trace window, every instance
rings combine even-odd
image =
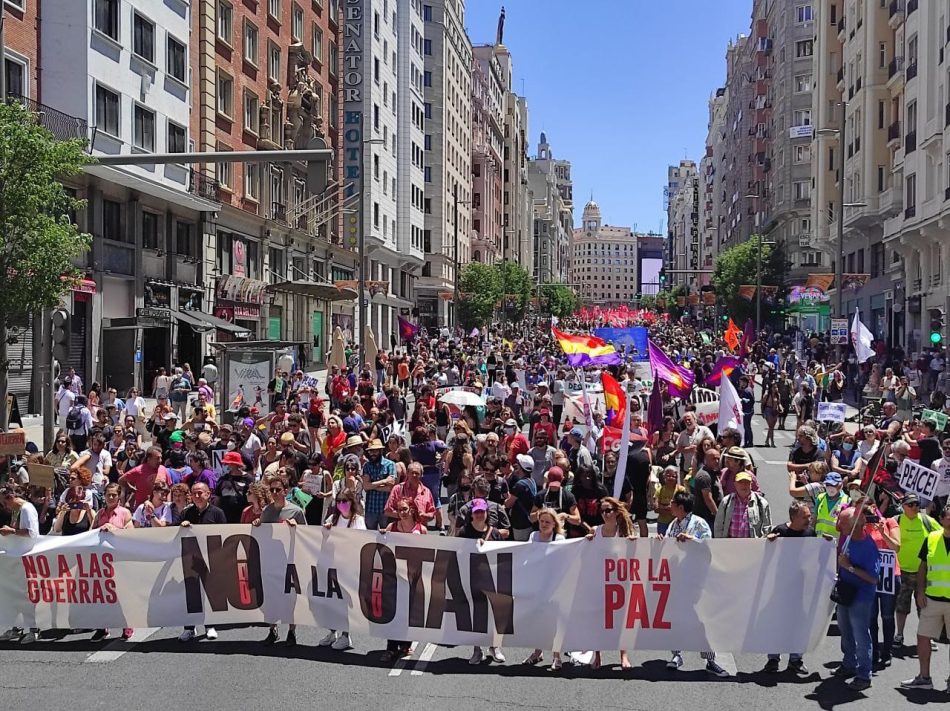
[[[259,101],[257,96],[246,90],[243,99],[244,130],[256,135],[259,130]]]
[[[232,185],[232,164],[225,162],[215,164],[215,177],[220,186],[226,188],[230,189]],[[217,152],[230,150],[229,147],[219,144],[216,147]]]
[[[253,24],[246,21],[244,25],[243,52],[243,56],[244,60],[255,67],[258,67],[259,57],[259,46],[258,39],[259,35],[257,27]]]
[[[142,211],[142,227],[143,247],[147,249],[159,249],[159,215],[146,211]]]
[[[169,35],[167,38],[166,63],[166,74],[181,82],[186,82],[186,53],[185,46],[175,38]]]
[[[810,181],[795,181],[793,185],[794,200],[806,200],[810,199],[811,187]]]
[[[268,0],[268,15],[275,20],[280,21],[280,12],[281,0]]]
[[[423,20],[429,22],[427,21],[432,21],[433,16],[432,9],[432,5],[423,5]]]
[[[328,71],[330,75],[335,76],[337,72],[338,58],[338,51],[335,42],[331,41],[328,48]]]
[[[196,232],[195,225],[191,223],[176,221],[176,254],[191,257],[197,256],[196,240],[195,239]]]
[[[304,37],[304,12],[302,8],[295,3],[292,8],[291,29],[291,35],[294,40],[299,41]]]
[[[805,5],[796,7],[796,22],[800,24],[812,21],[813,18],[812,13],[812,7],[809,5]]]
[[[117,137],[120,135],[120,123],[119,119],[120,105],[120,98],[118,94],[102,86],[97,84],[96,89],[96,129]]]
[[[317,62],[323,63],[323,33],[321,28],[315,23],[312,26],[312,53]]]
[[[95,0],[95,29],[117,41],[119,38],[119,0]]]
[[[179,125],[169,121],[167,125],[167,152],[172,153],[182,153],[186,152],[187,144],[187,132],[185,128]]]
[[[795,43],[796,58],[808,57],[813,55],[813,40],[809,39],[810,40],[802,40]]]
[[[812,74],[795,75],[795,93],[806,93],[811,91],[812,79]]]
[[[268,78],[279,83],[281,70],[281,52],[280,47],[272,43],[269,43],[268,54]]]
[[[811,109],[802,109],[793,111],[793,126],[806,126],[811,125]]]
[[[432,170],[430,166],[424,166],[424,179],[426,183],[432,182]]]
[[[910,210],[916,207],[916,174],[911,174],[906,179],[905,207]]]
[[[246,199],[258,201],[260,192],[260,165],[257,163],[248,163],[244,165],[244,195]]]
[[[27,66],[24,62],[6,55],[4,65],[6,88],[8,94],[15,96],[29,96],[29,88],[27,84]]]
[[[155,139],[155,113],[141,106],[135,105],[133,113],[134,124],[133,127],[133,143],[135,147],[148,151],[154,151]]]
[[[809,162],[809,151],[807,145],[795,145],[793,148],[793,162],[797,164]]]
[[[424,71],[423,82],[424,86],[428,87],[432,87],[432,71]]]
[[[233,11],[232,6],[228,3],[223,1],[219,1],[217,7],[217,38],[229,45],[232,43]]]
[[[154,25],[149,21],[137,13],[133,13],[133,53],[151,63],[154,62]]]
[[[102,238],[115,241],[124,241],[121,226],[121,204],[115,201],[103,199],[102,204]]]
[[[229,118],[233,116],[233,80],[230,76],[219,70],[217,77],[217,112]]]
[[[425,39],[423,45],[423,51],[424,55],[428,56],[432,56],[432,43],[431,39]]]

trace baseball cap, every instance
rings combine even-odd
[[[176,420],[178,419],[178,415],[173,412],[169,412],[163,418],[165,421]]]
[[[488,511],[488,502],[483,498],[477,498],[472,501],[471,506],[471,511]]]
[[[840,486],[842,482],[842,478],[840,474],[836,472],[829,472],[824,479],[824,484],[836,486]]]
[[[539,416],[548,416],[550,415],[550,411],[546,408],[542,408],[539,412]]]
[[[906,494],[901,501],[901,504],[919,504],[919,499],[917,495],[912,493],[910,494]]]
[[[574,437],[579,438],[583,437],[583,434],[579,427],[573,427],[570,431],[570,435]]]
[[[517,428],[517,423],[513,418],[509,418],[509,419],[505,421],[504,425],[507,429],[507,427],[512,427]]]
[[[518,464],[524,471],[529,472],[533,472],[534,466],[534,462],[533,458],[528,455],[524,454],[520,454],[516,456],[516,460]]]
[[[735,478],[735,482],[745,481],[752,482],[753,478],[751,474],[747,472],[739,472]]]
[[[242,423],[244,426],[253,428],[255,424],[255,422],[253,418],[248,417],[243,419]]]
[[[562,485],[564,476],[563,471],[559,466],[553,466],[547,470],[547,483],[549,488],[558,488]]]

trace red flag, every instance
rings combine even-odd
[[[601,377],[604,394],[605,405],[607,412],[607,417],[606,424],[613,426],[621,426],[626,416],[626,395],[620,383],[608,373],[604,372]]]
[[[731,350],[735,351],[739,346],[739,340],[742,332],[730,317],[729,319],[728,326],[724,334],[724,339]]]

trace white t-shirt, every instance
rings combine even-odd
[[[126,414],[135,417],[142,415],[144,415],[145,401],[141,396],[137,396],[133,399],[126,399],[125,404]]]
[[[868,463],[878,449],[880,442],[876,439],[870,444],[865,440],[862,439],[857,445],[857,450],[864,461]]]
[[[354,514],[352,525],[348,526],[349,520],[340,515],[333,527],[348,528],[355,530],[367,530],[364,517],[360,515]]]
[[[253,462],[254,461],[255,453],[262,449],[262,444],[256,433],[252,432],[248,437],[240,449],[240,452]],[[258,471],[260,470],[260,466],[258,462]]]
[[[88,454],[89,458],[85,465],[93,473],[92,483],[98,491],[102,492],[108,482],[108,477],[105,471],[107,467],[110,471],[113,464],[112,457],[105,447],[97,454],[91,450],[82,451],[81,457]]]
[[[544,543],[564,540],[564,536],[561,534],[555,534],[553,540],[554,541],[545,541],[540,538],[540,531],[533,531],[529,537],[529,542],[537,542]]]
[[[941,497],[950,495],[950,459],[945,457],[935,461],[931,464],[931,468],[939,474],[938,482],[935,491],[935,497]]]
[[[61,387],[59,392],[56,396],[56,400],[58,408],[59,417],[64,426],[65,420],[76,399],[77,395],[69,389]]]
[[[25,529],[29,531],[29,538],[35,538],[39,537],[39,526],[38,513],[33,504],[28,501],[24,501],[20,510],[19,520],[16,527],[19,529]]]
[[[133,520],[138,526],[146,528],[152,527],[152,521],[145,516],[145,504],[143,503],[137,507],[133,515]],[[155,518],[163,521],[167,524],[172,524],[172,514],[170,505],[166,503],[155,508],[154,511]]]

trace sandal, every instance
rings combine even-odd
[[[523,662],[524,665],[535,665],[542,661],[543,657],[543,654],[536,651],[533,651]]]
[[[553,660],[548,670],[552,672],[557,672],[561,670],[562,666],[562,660],[558,657]]]
[[[599,653],[595,653],[595,655],[591,663],[591,668],[594,670],[599,670],[601,666],[601,659]]]

